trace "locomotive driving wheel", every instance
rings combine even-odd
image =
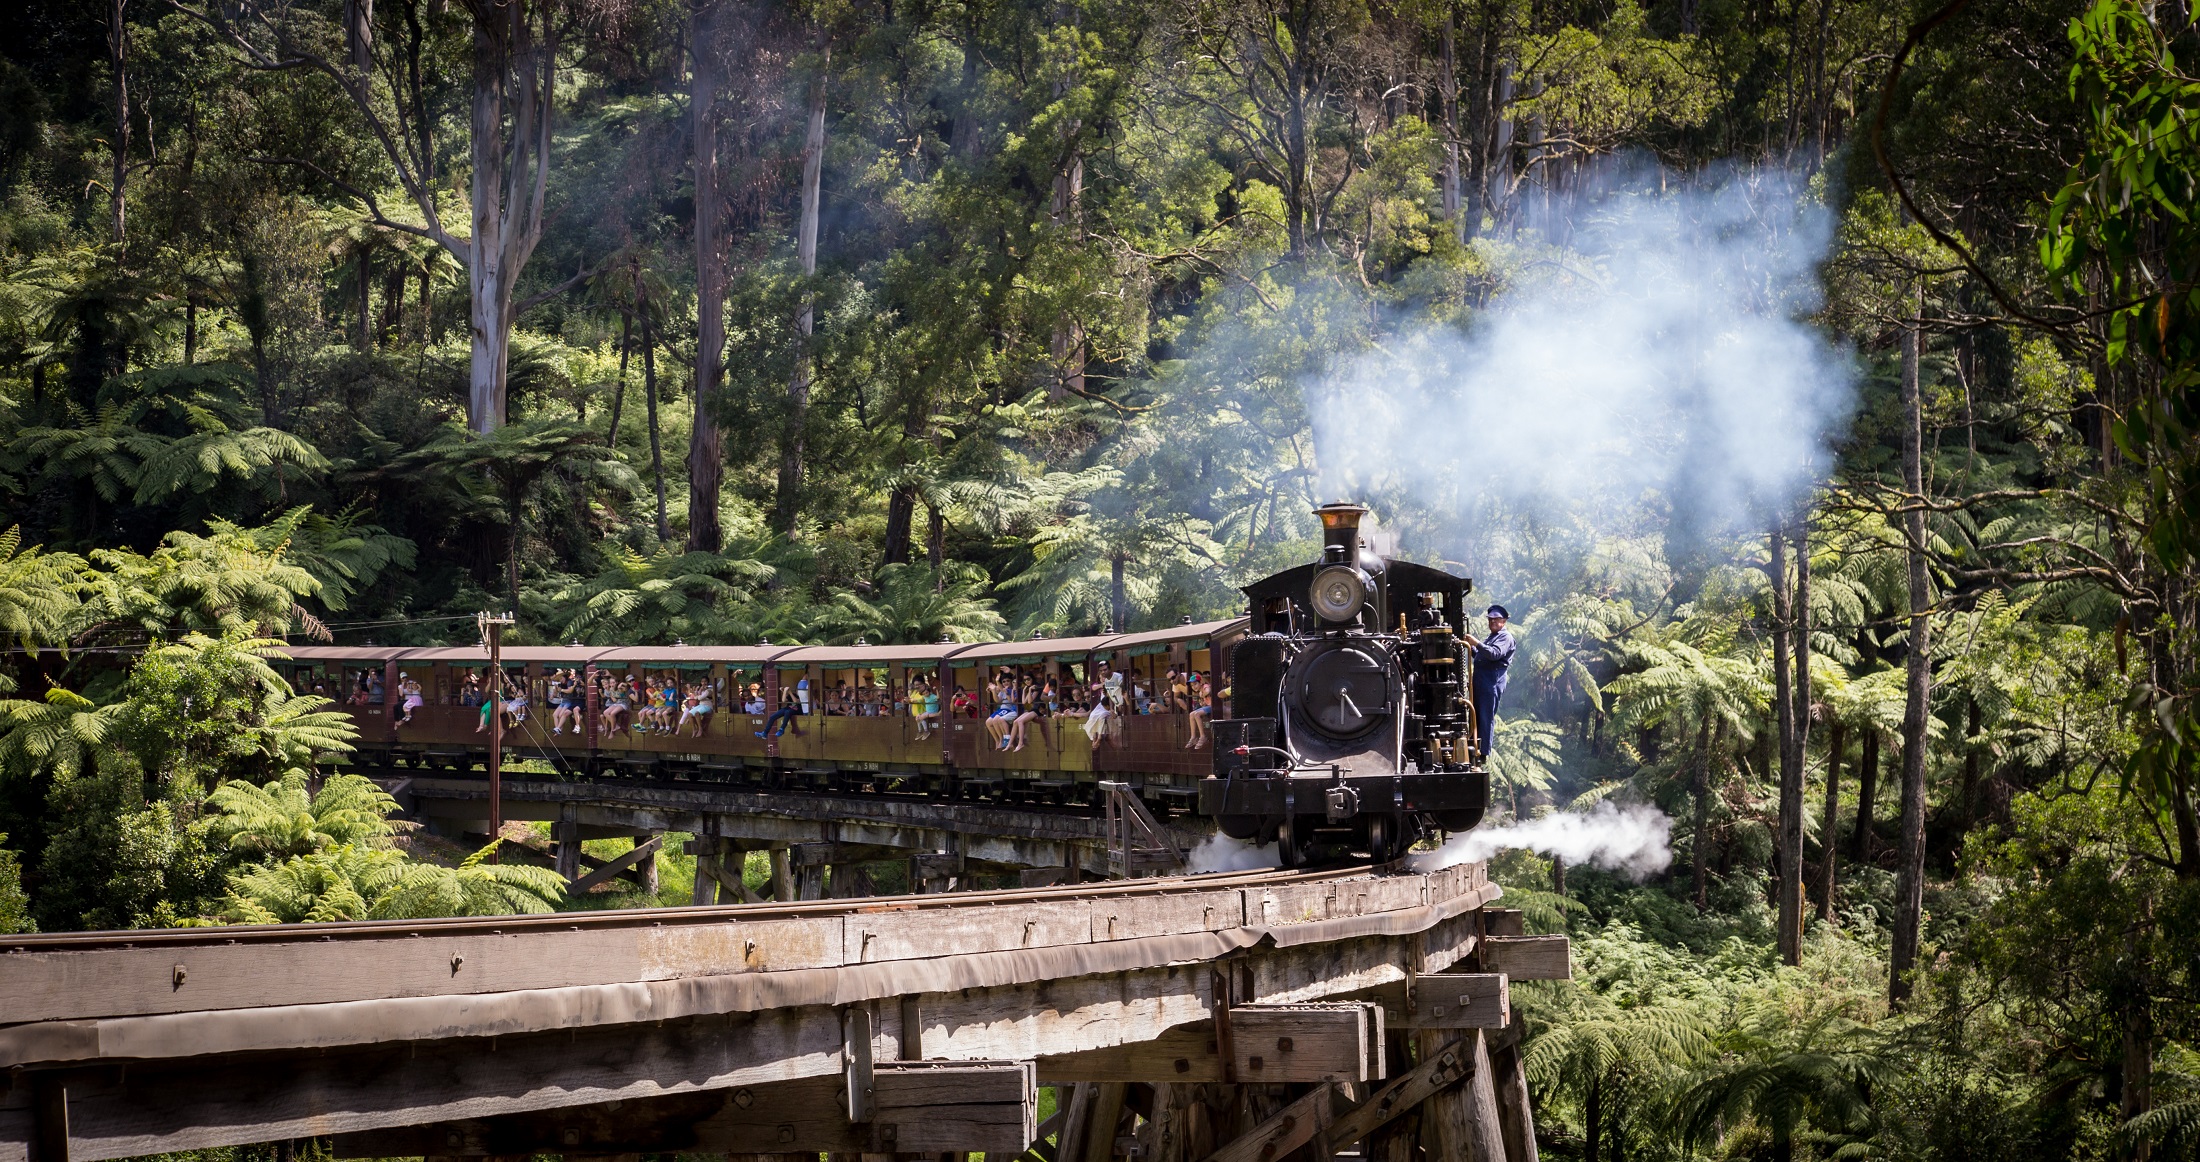
[[[1283,868],[1293,869],[1304,866],[1312,846],[1312,819],[1287,815],[1279,825],[1277,832],[1277,841],[1280,863]]]
[[[1406,844],[1406,831],[1401,818],[1391,815],[1378,813],[1367,816],[1367,847],[1371,862],[1378,865],[1388,864],[1403,855]]]

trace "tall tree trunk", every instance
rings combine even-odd
[[[715,39],[715,4],[706,2],[696,8],[691,39],[693,58],[691,106],[695,189],[694,231],[697,272],[697,343],[693,417],[687,461],[689,484],[687,551],[717,552],[723,541],[718,512],[722,485],[723,437],[715,415],[724,372],[725,330],[724,311],[725,261],[719,236],[721,201],[719,194],[716,105],[718,86],[719,48]]]
[[[402,322],[404,297],[408,280],[401,258],[385,272],[383,279],[383,308],[376,326],[378,345],[386,346],[395,338],[401,340],[400,326]]]
[[[1111,557],[1111,614],[1114,620],[1110,633],[1127,633],[1129,613],[1126,590],[1125,573],[1128,559],[1124,553],[1118,552]]]
[[[1822,864],[1820,874],[1818,918],[1823,923],[1832,923],[1838,859],[1838,812],[1841,770],[1845,743],[1846,724],[1836,719],[1830,726],[1827,749],[1825,797],[1821,828]]]
[[[1891,944],[1889,997],[1898,1007],[1912,992],[1907,975],[1914,967],[1919,949],[1925,857],[1926,776],[1930,685],[1930,587],[1924,540],[1926,532],[1924,512],[1916,506],[1924,497],[1922,419],[1917,318],[1903,338],[1901,370],[1901,401],[1903,406],[1902,469],[1911,510],[1903,514],[1907,551],[1909,622],[1906,646],[1907,684],[1903,734],[1899,860],[1895,921]]]
[[[1805,502],[1794,527],[1796,589],[1791,611],[1794,678],[1794,758],[1795,772],[1792,848],[1797,858],[1793,894],[1797,907],[1797,947],[1799,956],[1801,936],[1807,922],[1807,897],[1803,882],[1803,832],[1808,769],[1808,756],[1814,703],[1810,670],[1811,648],[1811,617],[1809,525],[1809,502]]]
[[[1693,850],[1691,876],[1692,896],[1696,907],[1701,911],[1707,906],[1707,867],[1710,842],[1709,827],[1713,733],[1712,721],[1707,715],[1699,727],[1693,795],[1694,811],[1691,840]]]
[[[1980,767],[1980,753],[1977,741],[1981,732],[1981,708],[1975,697],[1966,700],[1968,704],[1960,801],[1957,817],[1963,830],[1968,831],[1975,821],[1975,805]]]
[[[657,385],[654,369],[654,345],[653,318],[645,297],[642,302],[642,356],[649,442],[656,501],[656,530],[660,546],[670,540],[667,517],[667,503],[660,433]]]
[[[814,330],[814,296],[806,287],[797,320],[797,354],[789,385],[786,422],[782,445],[773,527],[781,533],[792,533],[799,515],[803,485],[806,425],[810,401],[812,365],[809,346]],[[830,42],[822,25],[817,30],[817,66],[809,87],[807,125],[798,231],[798,257],[805,279],[815,276],[825,130],[827,66],[830,60]]]
[[[963,42],[961,46],[961,78],[957,115],[951,127],[953,149],[963,160],[975,162],[981,154],[981,131],[978,112],[980,50],[979,5],[966,5]]]
[[[2152,901],[2147,901],[2125,932],[2126,956],[2136,970],[2122,1004],[2120,1114],[2126,1122],[2153,1109],[2152,1073],[2155,1032],[2151,1003],[2151,976],[2147,946],[2153,918]],[[2147,1162],[2150,1154],[2149,1144],[2141,1143],[2131,1154],[2132,1162]]]
[[[1049,210],[1051,220],[1058,226],[1067,228],[1081,242],[1083,162],[1077,140],[1081,126],[1074,120],[1062,128],[1065,145],[1063,161],[1054,178]],[[1055,377],[1049,393],[1053,399],[1085,394],[1087,358],[1086,335],[1080,319],[1069,313],[1057,319],[1049,347],[1055,364]],[[1075,24],[1076,6],[1064,3],[1056,8],[1059,22]],[[1071,80],[1065,78],[1052,84],[1052,94],[1058,101],[1068,94]]]
[[[1468,234],[1462,198],[1461,154],[1458,108],[1458,69],[1456,49],[1457,0],[1445,0],[1442,9],[1441,89],[1446,138],[1445,151],[1443,198],[1444,213],[1451,222],[1456,240],[1463,244]]]
[[[1584,1107],[1584,1126],[1585,1140],[1583,1157],[1585,1162],[1600,1162],[1603,1124],[1602,1093],[1603,1077],[1599,1075],[1591,1077]]]
[[[1876,810],[1876,794],[1880,776],[1880,735],[1876,726],[1866,726],[1862,735],[1858,768],[1859,780],[1857,812],[1853,827],[1852,850],[1857,861],[1869,862],[1874,854],[1874,818]]]
[[[933,574],[936,592],[944,591],[944,514],[937,505],[928,502],[927,562]]]
[[[606,446],[616,449],[623,412],[623,405],[627,382],[629,359],[633,344],[633,312],[630,307],[621,309],[622,322],[619,370],[617,382],[615,386]]]
[[[913,520],[917,500],[916,485],[904,484],[894,488],[889,497],[881,561],[883,565],[906,563],[911,559],[911,542],[913,534]]]
[[[183,362],[187,367],[195,364],[198,331],[196,319],[197,305],[195,293],[187,293],[185,297],[185,315],[183,345],[184,345]]]
[[[540,237],[546,184],[556,68],[553,13],[546,4],[529,5],[518,0],[466,0],[473,17],[473,81],[470,203],[472,235],[468,242],[444,242],[467,266],[470,302],[469,421],[472,431],[484,435],[504,425],[508,415],[507,377],[515,285]],[[538,14],[543,24],[538,31],[530,21]],[[432,190],[420,194],[432,204]]]
[[[356,257],[356,292],[357,300],[356,325],[358,337],[358,350],[363,353],[373,350],[373,337],[371,307],[372,267],[370,252],[362,250]]]
[[[128,172],[128,151],[131,137],[130,106],[126,64],[127,37],[126,18],[127,0],[111,0],[108,36],[109,62],[113,73],[115,118],[111,148],[112,161],[110,174],[109,203],[111,222],[111,239],[121,254],[125,246],[126,208],[125,194]]]
[[[1491,113],[1492,123],[1484,169],[1484,198],[1486,208],[1494,224],[1510,199],[1513,181],[1514,122],[1508,109],[1514,98],[1514,84],[1510,62],[1500,59],[1495,62],[1491,84]],[[1490,37],[1496,39],[1493,16]]]
[[[1791,665],[1793,630],[1793,607],[1786,556],[1788,538],[1786,529],[1777,523],[1770,534],[1770,573],[1774,625],[1772,634],[1779,777],[1778,815],[1775,848],[1779,866],[1776,884],[1778,949],[1784,963],[1795,966],[1800,960],[1802,856],[1801,852],[1803,784],[1794,677]]]

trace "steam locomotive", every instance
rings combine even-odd
[[[1378,554],[1360,528],[1366,507],[1339,502],[1319,508],[1325,541],[1320,560],[1280,572],[1244,588],[1251,614],[1246,636],[1234,645],[1231,715],[1213,723],[1213,776],[1201,783],[1198,810],[1235,839],[1277,844],[1285,866],[1301,866],[1327,849],[1350,848],[1387,863],[1429,830],[1463,831],[1477,825],[1488,807],[1489,778],[1477,746],[1470,699],[1472,652],[1462,639],[1471,580]]]

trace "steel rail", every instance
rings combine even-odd
[[[1235,887],[1296,884],[1371,877],[1379,871],[1368,864],[1334,868],[1230,872],[1011,889],[752,904],[643,908],[548,914],[406,920],[383,920],[12,935],[0,937],[0,954],[154,947],[183,947],[386,938],[413,935],[505,935],[532,931],[587,930],[714,925],[736,920],[814,918],[1067,900],[1159,896]]]

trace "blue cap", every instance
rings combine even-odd
[[[1490,617],[1503,618],[1509,620],[1509,614],[1503,605],[1493,604],[1487,608],[1485,616]]]

